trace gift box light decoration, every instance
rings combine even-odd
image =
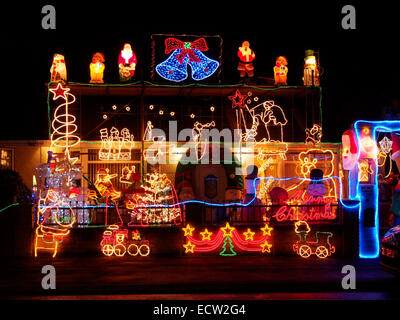
[[[104,73],[105,65],[104,66],[105,59],[103,53],[98,52],[94,54],[92,58],[92,62],[90,64],[90,76],[91,78],[90,83],[104,83],[103,77]]]
[[[330,243],[330,239],[334,234],[330,232],[323,232],[317,231],[315,235],[316,241],[308,241],[307,237],[311,229],[306,221],[296,221],[295,224],[295,231],[300,240],[293,244],[293,249],[297,254],[303,258],[309,258],[314,253],[318,258],[323,259],[329,256],[335,252],[335,247]]]
[[[270,253],[272,247],[271,232],[274,230],[266,222],[257,234],[249,228],[245,232],[241,233],[227,222],[226,225],[215,232],[210,232],[207,228],[200,232],[201,239],[196,238],[192,235],[195,230],[196,229],[188,224],[182,229],[184,232],[185,242],[183,246],[185,250],[185,253],[210,253],[215,252],[219,249],[219,254],[222,256],[233,256],[238,255],[236,251],[245,252],[249,252]]]
[[[52,64],[50,70],[51,77],[50,78],[50,82],[63,82],[63,83],[67,82],[67,72],[66,68],[65,59],[63,55],[56,53],[55,55],[54,53]]]
[[[170,54],[170,56],[164,61],[156,66],[155,70],[161,77],[169,81],[180,82],[184,80],[188,77],[188,64],[191,68],[191,76],[193,80],[198,81],[203,80],[211,76],[219,67],[219,62],[211,59],[202,53],[209,50],[205,38],[200,38],[192,42],[184,42],[175,38],[170,37],[165,39],[165,54]]]
[[[132,80],[134,76],[136,68],[137,60],[137,58],[131,47],[130,43],[125,43],[119,55],[118,61],[120,82],[128,82]]]
[[[100,247],[102,252],[105,256],[111,256],[113,255],[121,257],[126,255],[127,252],[131,256],[148,256],[150,253],[150,248],[149,241],[142,239],[139,230],[132,231],[129,238],[129,229],[122,229],[117,225],[109,225],[103,233],[102,239],[100,243]]]
[[[279,56],[276,60],[276,64],[273,69],[274,71],[275,86],[287,86],[287,76],[288,70],[287,65],[288,63],[286,57],[282,56]]]
[[[146,192],[135,194],[132,200],[129,200],[126,206],[131,216],[131,220],[128,225],[139,225],[160,224],[164,223],[178,225],[182,222],[182,210],[178,203],[178,198],[174,187],[172,183],[168,178],[166,174],[154,173],[148,173],[145,178],[141,187]]]
[[[240,60],[237,69],[240,73],[240,77],[243,78],[247,75],[249,77],[253,77],[254,75],[254,69],[253,62],[255,58],[255,54],[253,50],[250,47],[250,45],[248,41],[244,41],[239,49],[237,54]]]
[[[306,50],[305,53],[304,65],[304,69],[303,82],[304,86],[319,86],[320,84],[319,76],[320,76],[319,70],[319,66],[313,50]]]
[[[131,151],[134,146],[134,137],[127,128],[122,129],[121,132],[116,128],[112,127],[108,133],[108,128],[104,128],[100,130],[100,136],[102,143],[99,152],[99,160],[105,161],[112,160],[119,160],[124,161],[131,160]]]

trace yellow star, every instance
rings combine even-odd
[[[262,244],[260,245],[262,249],[262,253],[266,252],[270,253],[270,250],[272,246],[272,244],[269,244],[268,241],[265,241],[264,244]]]
[[[245,236],[245,240],[254,240],[253,238],[255,234],[255,232],[252,232],[250,228],[248,228],[246,233],[245,231],[243,234]]]
[[[226,236],[232,237],[232,231],[236,229],[235,228],[230,226],[228,222],[227,222],[225,227],[221,228],[221,229],[224,233],[224,237],[228,237]]]
[[[274,229],[272,227],[268,227],[270,226],[266,223],[264,227],[259,230],[263,231],[263,236],[268,235],[270,236],[271,235],[271,231]]]
[[[183,246],[185,249],[185,253],[190,253],[188,252],[194,253],[194,247],[196,246],[189,241],[187,244],[183,244]]]
[[[184,228],[181,229],[184,231],[184,236],[192,236],[192,232],[196,229],[193,227],[191,227],[188,223],[187,226]]]
[[[201,236],[202,236],[202,240],[211,240],[211,236],[213,233],[208,231],[207,227],[203,232],[200,232]]]

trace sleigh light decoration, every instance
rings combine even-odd
[[[102,141],[100,150],[99,151],[99,160],[107,161],[110,160],[123,160],[121,161],[131,160],[131,151],[134,146],[134,137],[127,128],[122,129],[121,132],[113,126],[109,133],[107,127],[100,130],[101,141]]]

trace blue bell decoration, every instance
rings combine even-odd
[[[202,80],[209,77],[217,70],[219,66],[219,62],[209,58],[206,56],[200,51],[196,49],[192,49],[194,50],[196,56],[202,61],[198,62],[194,61],[189,61],[188,64],[190,65],[192,72],[192,76],[193,80],[197,81]]]
[[[185,80],[188,76],[187,71],[187,65],[189,57],[187,55],[182,61],[182,63],[175,57],[181,53],[182,49],[175,49],[168,59],[161,63],[157,65],[155,69],[159,75],[163,78],[167,80],[178,82]]]

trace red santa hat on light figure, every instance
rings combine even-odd
[[[351,170],[355,168],[357,161],[357,157],[358,149],[355,135],[354,130],[348,130],[343,133],[342,138],[342,157],[343,169],[346,170]]]

